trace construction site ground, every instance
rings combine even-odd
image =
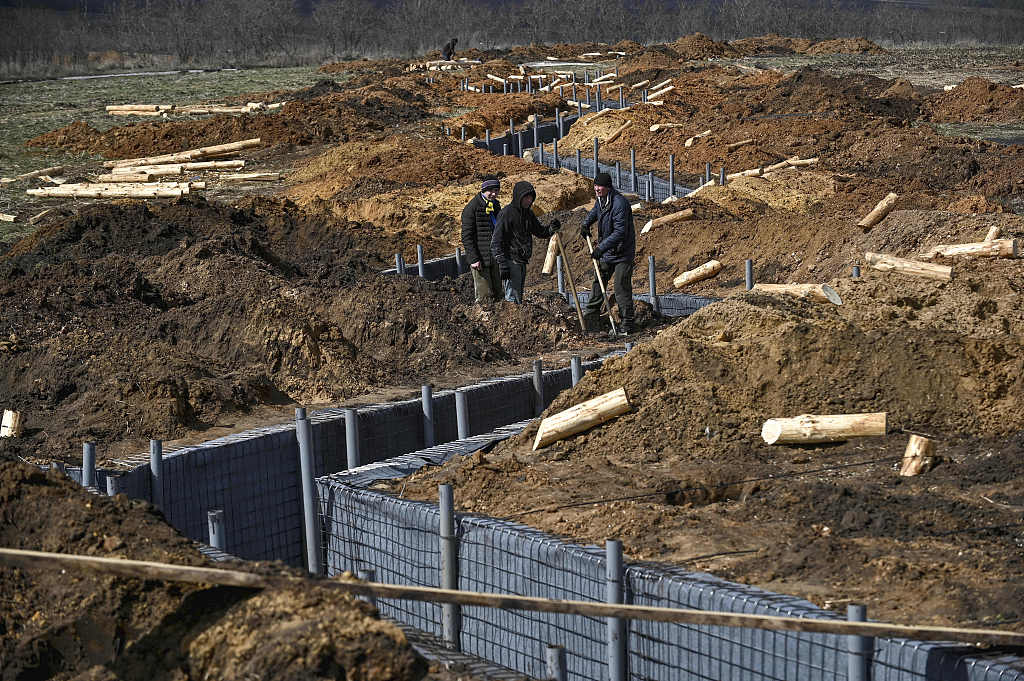
[[[624,386],[633,410],[608,424],[534,452],[535,427],[492,450],[414,475],[404,495],[435,500],[439,481],[454,484],[458,510],[511,518],[581,543],[622,538],[629,559],[671,562],[843,609],[848,602],[866,602],[874,619],[1024,629],[1024,526],[1021,259],[937,258],[954,269],[952,282],[939,282],[868,269],[866,250],[913,259],[933,245],[981,241],[994,225],[1004,238],[1024,238],[1024,145],[1010,144],[1024,125],[1021,50],[884,50],[864,40],[817,43],[770,36],[724,44],[697,34],[666,45],[534,46],[479,56],[485,63],[455,72],[405,72],[407,62],[354,61],[307,69],[3,85],[10,123],[0,143],[3,176],[61,164],[69,181],[86,181],[103,172],[101,160],[154,155],[260,136],[261,147],[242,152],[247,170],[284,172],[281,182],[226,184],[213,172],[195,173],[210,189],[164,201],[39,199],[25,194],[31,179],[0,186],[0,210],[17,218],[0,226],[0,407],[24,414],[24,434],[0,440],[0,542],[3,546],[198,564],[205,560],[145,502],[97,496],[25,462],[79,461],[82,441],[95,440],[102,461],[143,450],[149,437],[185,444],[287,417],[295,405],[330,406],[409,397],[422,382],[450,388],[481,377],[522,372],[536,356],[563,366],[571,353],[592,357],[622,343],[579,331],[574,312],[540,271],[548,243],[535,241],[525,305],[475,306],[468,276],[435,282],[380,274],[399,252],[412,263],[419,243],[429,258],[451,254],[460,243],[457,217],[485,174],[502,176],[504,203],[515,180],[535,184],[541,221],[559,217],[576,281],[589,289],[591,263],[577,231],[593,196],[590,180],[459,143],[460,126],[471,136],[567,108],[568,95],[486,94],[459,90],[459,78],[518,73],[518,63],[617,49],[618,83],[673,81],[662,106],[642,105],[575,124],[559,147],[566,156],[632,120],[619,139],[601,146],[601,161],[630,160],[664,178],[673,155],[677,181],[696,187],[707,162],[733,173],[800,156],[817,162],[709,188],[669,205],[643,204],[634,214],[638,232],[651,219],[691,207],[695,217],[638,234],[634,291],[647,291],[647,256],[655,255],[658,291],[670,292],[675,276],[715,258],[722,273],[682,292],[725,298],[683,321],[666,323],[639,302],[637,346],[560,396],[546,414]],[[152,679],[157,666],[170,678],[335,678],[449,678],[413,653],[400,633],[356,601],[317,591],[261,594],[81,575],[4,570],[0,577],[0,624],[4,678]],[[816,446],[766,446],[759,431],[767,417],[888,411],[888,435]],[[278,112],[114,120],[101,113],[107,103],[285,102]],[[744,290],[744,260],[751,258],[759,283],[830,283],[843,298],[840,306]],[[939,440],[935,467],[911,479],[896,474],[910,432]],[[890,191],[899,194],[894,211],[868,231],[856,224]],[[680,124],[653,134],[654,123]]]

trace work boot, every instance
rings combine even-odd
[[[637,332],[637,328],[633,320],[623,320],[620,327],[620,335],[626,336],[631,335]]]
[[[586,331],[598,331],[607,326],[607,321],[605,321],[599,313],[585,313],[583,318]]]

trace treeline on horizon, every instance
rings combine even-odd
[[[30,77],[115,68],[157,68],[277,65],[308,65],[349,58],[411,57],[436,50],[451,37],[458,37],[458,48],[489,50],[534,43],[617,42],[626,38],[644,44],[672,41],[681,36],[701,32],[719,41],[773,33],[816,40],[862,36],[884,45],[931,44],[1020,45],[1024,36],[1024,8],[1018,0],[936,0],[926,5],[903,1],[849,0],[525,0],[490,4],[476,0],[323,0],[311,4],[306,0],[113,0],[99,13],[83,2],[78,10],[64,12],[25,6],[0,8],[0,77]]]

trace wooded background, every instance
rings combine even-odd
[[[642,43],[669,41],[699,31],[719,40],[776,33],[786,36],[816,39],[863,36],[885,45],[928,44],[971,44],[1020,45],[1024,36],[1024,7],[1019,0],[520,0],[490,3],[478,0],[109,0],[100,7],[83,0],[76,10],[60,11],[29,6],[0,7],[0,77],[37,76],[116,69],[316,64],[351,57],[408,57],[437,49],[451,37],[459,37],[459,48],[495,49],[516,44],[632,40]]]

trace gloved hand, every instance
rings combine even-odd
[[[499,271],[501,281],[506,281],[510,279],[510,272],[509,267],[505,263],[499,264]]]
[[[591,254],[591,257],[596,261],[600,261],[601,256],[601,252],[600,250],[595,248]]]
[[[585,241],[590,235],[590,225],[583,224],[580,229],[580,235]]]
[[[551,221],[548,226],[549,230],[549,236],[552,236],[560,231],[561,225],[560,221],[556,218]]]

